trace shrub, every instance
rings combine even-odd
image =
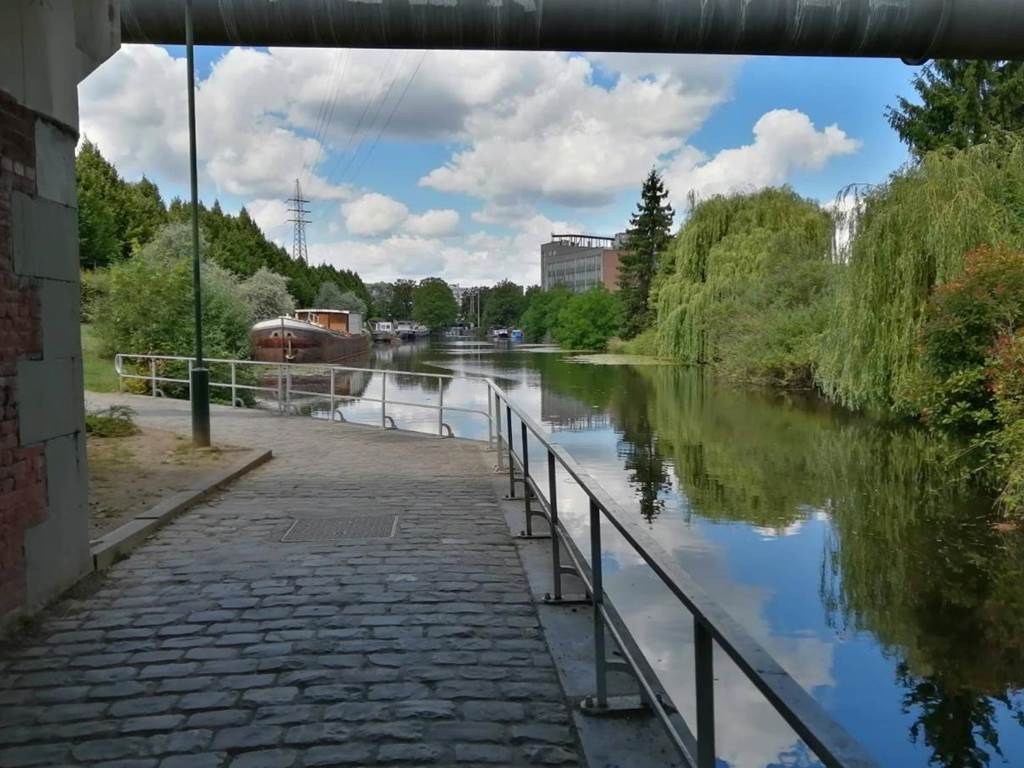
[[[599,285],[583,293],[574,294],[558,313],[552,333],[553,338],[563,347],[569,349],[602,351],[606,349],[609,339],[618,333],[622,325],[623,315],[621,303],[618,297]]]
[[[159,231],[153,241],[132,258],[110,268],[110,289],[101,314],[97,319],[96,328],[106,352],[190,356],[194,347],[194,320],[190,231],[186,225],[172,224]],[[201,267],[204,350],[206,357],[246,357],[248,352],[248,331],[251,325],[249,308],[236,277],[217,265],[204,260]]]
[[[963,275],[938,287],[926,306],[920,337],[920,368],[906,397],[917,404],[920,414],[931,426],[968,439],[970,464],[985,479],[1003,488],[1004,505],[1015,510],[1024,509],[1024,472],[1019,468],[1024,442],[1024,339],[1018,331],[1024,321],[1024,254],[1001,247],[980,249],[967,255]]]
[[[82,270],[80,277],[81,304],[80,311],[80,320],[84,323],[90,323],[95,321],[109,292],[110,283],[109,272],[105,269],[96,269],[94,270]]]
[[[115,405],[105,409],[85,412],[85,424],[87,434],[102,438],[111,437],[123,437],[136,434],[140,431],[134,420],[136,414],[134,410],[127,406],[121,405]]]

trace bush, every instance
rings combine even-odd
[[[602,286],[596,286],[588,291],[572,295],[563,308],[558,312],[552,332],[553,337],[564,349],[605,351],[610,338],[618,333],[622,325],[622,308],[620,299]]]
[[[1024,255],[1003,247],[979,249],[967,255],[963,275],[937,288],[926,307],[920,335],[920,367],[905,397],[916,404],[921,415],[930,426],[967,439],[970,463],[985,480],[1002,487],[1011,474],[1022,476],[1011,484],[1021,489],[1004,495],[1008,506],[1017,508],[1024,499],[1024,473],[1014,472],[1024,445],[1024,343],[1017,331],[1024,319]]]
[[[126,353],[191,356],[194,351],[194,320],[190,231],[186,225],[166,226],[134,257],[110,268],[110,289],[95,327],[105,354]],[[206,358],[246,358],[249,351],[248,331],[251,325],[250,311],[237,279],[218,265],[204,261],[201,268],[204,350]]]
[[[106,409],[86,412],[85,417],[86,434],[101,438],[112,437],[123,437],[136,434],[140,431],[134,420],[136,414],[134,410],[127,406],[115,405]]]
[[[80,276],[80,294],[81,298],[80,319],[82,323],[90,323],[95,321],[108,295],[110,286],[110,279],[108,269],[96,269],[94,270],[82,270]]]

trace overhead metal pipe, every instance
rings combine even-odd
[[[1024,2],[1020,0],[193,0],[196,44],[384,48],[476,49],[704,53],[871,57],[1024,59]],[[128,43],[182,44],[185,39],[181,0],[121,0],[122,40]]]

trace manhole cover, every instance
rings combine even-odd
[[[392,515],[384,516],[367,516],[336,518],[313,518],[297,519],[282,538],[282,542],[324,542],[355,539],[389,538],[394,536],[397,530],[398,518]]]

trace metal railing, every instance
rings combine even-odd
[[[584,712],[598,716],[643,708],[656,714],[683,760],[695,768],[714,768],[716,763],[714,689],[714,647],[719,647],[827,768],[875,768],[875,762],[772,657],[675,562],[663,554],[656,541],[587,472],[564,448],[551,442],[548,433],[507,396],[493,379],[326,365],[268,363],[214,359],[207,364],[228,366],[228,382],[211,378],[210,389],[230,389],[232,404],[241,404],[239,393],[249,391],[275,394],[281,412],[293,411],[294,396],[329,400],[332,422],[346,400],[381,403],[380,428],[397,428],[387,412],[388,404],[433,409],[438,412],[437,435],[453,434],[443,419],[446,411],[474,414],[487,418],[489,444],[497,448],[499,471],[508,471],[508,498],[522,498],[525,512],[524,538],[550,538],[552,591],[547,600],[552,605],[586,603],[592,606],[595,659],[595,694],[583,701]],[[604,590],[602,555],[602,522],[609,524],[689,613],[693,621],[696,718],[696,734],[692,731]],[[162,394],[159,384],[189,385],[189,379],[163,374],[160,363],[186,363],[190,371],[193,357],[117,354],[114,365],[121,380],[145,380],[152,395]],[[560,519],[557,484],[561,470],[587,498],[589,517],[589,557],[584,555]],[[438,401],[429,404],[387,399],[388,376],[432,379],[438,382]],[[454,406],[444,403],[443,380],[464,379],[486,386],[487,410]],[[337,374],[369,373],[383,377],[380,398],[336,393]],[[639,696],[609,696],[608,674],[617,672],[631,673],[639,689]],[[547,473],[547,489],[531,468],[530,436],[542,445]],[[329,392],[298,389],[291,383],[295,373],[328,378]],[[253,367],[275,382],[271,385],[239,382],[238,372]],[[568,574],[579,579],[587,592],[582,598],[565,594],[562,581]],[[534,532],[535,517],[545,520],[549,532]],[[620,659],[608,657],[608,638],[615,644]],[[127,371],[126,363],[143,372]],[[570,563],[563,566],[563,549]]]
[[[210,389],[230,392],[230,403],[235,406],[245,405],[242,395],[247,392],[272,395],[279,411],[287,413],[300,411],[303,397],[310,404],[321,402],[327,406],[331,421],[345,421],[341,406],[350,402],[380,403],[379,426],[384,429],[398,429],[393,415],[388,413],[388,406],[412,407],[437,411],[436,435],[440,437],[455,437],[453,429],[444,419],[446,413],[463,413],[483,417],[488,423],[488,444],[493,441],[491,399],[487,396],[487,410],[450,405],[444,402],[444,382],[458,379],[486,384],[483,378],[320,364],[299,364],[206,358],[204,362],[211,370]],[[114,365],[120,380],[137,380],[147,382],[147,389],[152,396],[164,396],[163,384],[190,386],[190,374],[196,358],[182,356],[152,355],[119,353],[115,355]],[[437,395],[435,402],[414,402],[387,397],[389,377],[393,381],[401,378],[414,378],[436,383]],[[339,375],[349,376],[353,374],[381,377],[381,397],[336,392]],[[327,391],[308,389],[295,386],[296,377],[319,381],[327,387]],[[184,377],[169,375],[165,369],[168,363],[186,364]],[[218,366],[227,368],[227,380],[218,380],[212,375]],[[238,375],[246,372],[254,375],[248,377]]]
[[[665,726],[669,737],[685,763],[696,768],[712,768],[716,765],[714,689],[714,646],[721,649],[825,766],[832,768],[874,768],[876,763],[770,655],[767,651],[698,586],[690,575],[664,554],[651,535],[614,501],[565,449],[551,442],[545,430],[520,408],[489,378],[499,455],[507,455],[509,498],[517,498],[517,484],[525,507],[525,537],[551,539],[552,592],[547,601],[552,604],[582,602],[563,593],[563,577],[576,576],[587,590],[583,601],[593,605],[595,664],[595,695],[583,701],[583,711],[594,715],[611,714],[640,706],[653,712]],[[694,636],[696,734],[690,729],[617,611],[607,599],[603,582],[602,523],[610,524],[692,617]],[[560,519],[556,477],[560,468],[587,497],[589,506],[589,558],[585,557]],[[639,687],[639,699],[608,696],[608,675],[612,672],[630,672]],[[531,466],[530,435],[542,444],[547,471],[547,489],[543,489]],[[549,533],[535,534],[533,524],[535,516],[546,520]],[[622,660],[608,658],[607,639],[611,637]],[[563,547],[572,565],[562,565]],[[514,433],[514,421],[518,421],[519,435]]]

